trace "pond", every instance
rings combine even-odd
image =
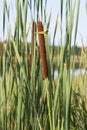
[[[78,76],[80,74],[84,75],[87,71],[86,69],[76,69],[73,71],[72,69],[71,72],[70,72],[72,76]],[[58,70],[55,70],[54,74],[55,80],[58,76]]]

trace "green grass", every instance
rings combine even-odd
[[[34,3],[32,1],[16,0],[16,11],[15,32],[13,38],[8,30],[8,47],[7,51],[3,45],[3,49],[2,47],[3,52],[0,56],[0,130],[77,130],[75,129],[82,130],[86,130],[87,126],[87,100],[85,90],[86,92],[87,77],[87,73],[83,76],[79,75],[78,77],[73,77],[70,73],[70,60],[71,42],[73,38],[72,33],[74,29],[74,43],[75,45],[77,35],[79,15],[80,4],[80,0],[74,2],[69,0],[66,0],[66,25],[64,25],[66,28],[65,36],[66,38],[65,42],[63,43],[64,40],[62,36],[63,28],[62,29],[63,11],[63,7],[64,3],[63,0],[60,0],[60,11],[61,21],[60,25],[62,30],[61,32],[61,36],[59,44],[61,48],[58,48],[58,57],[57,62],[58,78],[55,82],[54,77],[54,66],[53,62],[54,54],[54,43],[56,35],[58,25],[58,17],[56,18],[55,23],[55,27],[53,31],[54,33],[52,43],[52,49],[50,53],[49,39],[49,35],[44,32],[46,47],[46,54],[48,70],[48,78],[44,80],[43,79],[41,62],[39,52],[39,47],[37,44],[38,41],[37,38],[34,39],[34,55],[32,61],[32,69],[31,71],[32,73],[30,77],[30,69],[28,60],[28,56],[31,50],[31,46],[28,47],[27,40],[28,35],[27,30],[31,33],[31,28],[26,27],[27,22],[32,23],[29,18],[28,22],[27,20],[28,10],[30,10],[31,18],[33,20],[37,23],[40,16],[44,26],[49,32],[49,27],[51,19],[51,13],[47,22],[46,16],[46,12],[47,4],[47,0],[43,1],[36,0]],[[9,1],[4,0],[3,13],[3,32],[5,35],[5,30],[6,24],[5,24],[7,9],[7,2]],[[74,19],[74,13],[76,13],[76,19]],[[74,61],[72,64],[74,71]],[[43,5],[46,7],[44,11]],[[34,10],[34,15],[31,14]],[[73,21],[76,23],[73,25]],[[86,58],[86,53],[84,57]],[[35,34],[36,37],[38,36]],[[66,45],[64,46],[61,45]]]

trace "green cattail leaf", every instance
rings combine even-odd
[[[8,19],[9,21],[9,17],[10,9],[9,7],[8,9],[6,5],[6,10]]]
[[[47,6],[47,0],[45,0],[45,10]]]
[[[44,25],[46,22],[46,10],[44,8]]]
[[[30,8],[32,11],[32,0],[30,0]]]
[[[33,14],[34,18],[31,20],[35,20],[36,8],[36,0],[34,0],[33,3],[33,10],[34,16]]]
[[[72,32],[74,19],[75,8],[76,2],[75,0],[73,7],[72,6],[72,2],[71,4],[70,8],[71,6],[70,11],[70,20],[68,30],[69,28],[68,32],[69,30],[70,37],[69,41],[71,45],[71,42]]]
[[[58,21],[58,16],[57,14],[56,21],[54,31],[53,40],[53,44],[54,42],[55,36],[57,31]]]
[[[33,0],[28,1],[28,4],[31,11],[32,9],[32,2],[30,2]],[[35,4],[35,1],[34,2]]]
[[[26,26],[27,21],[27,17],[28,5],[28,0],[25,1],[24,10],[24,22]]]
[[[37,21],[38,19],[39,15],[38,17],[39,13],[39,0],[36,1],[37,11]]]
[[[19,34],[20,22],[20,0],[18,1],[16,1],[16,21],[17,25],[15,26],[17,26],[16,31],[16,37],[17,47],[18,49],[19,43]]]
[[[78,0],[77,10],[76,19],[75,32],[74,41],[74,45],[76,41],[77,32],[78,24],[79,17],[80,5],[80,0]]]
[[[43,0],[41,0],[41,6],[40,4],[41,10],[41,21],[43,17]]]
[[[4,37],[5,30],[5,26],[6,14],[6,0],[4,0],[3,9],[3,35]]]
[[[57,14],[56,20],[54,32],[54,37],[55,35],[57,30],[58,22],[58,16]]]
[[[86,14],[87,12],[87,2],[86,4]]]
[[[66,33],[68,28],[68,23],[69,11],[69,2],[70,4],[69,0],[66,0]]]
[[[60,10],[61,14],[61,24],[62,22],[63,11],[63,0],[61,0],[60,4],[62,5],[60,6],[61,8],[60,7],[61,12]]]
[[[51,13],[52,15],[51,11],[48,19],[48,21],[46,27],[46,29],[49,29],[50,24],[51,20]]]
[[[24,8],[24,4],[25,0],[23,0],[23,6]]]
[[[18,51],[17,48],[16,43],[13,41],[12,43],[14,48],[17,59],[20,65],[21,61],[20,56]]]
[[[20,22],[21,34],[22,38],[23,36],[23,26],[22,13],[22,8],[20,6]],[[16,28],[15,29],[16,31]]]

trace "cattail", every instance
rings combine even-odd
[[[34,54],[34,44],[35,34],[36,28],[36,24],[33,20],[32,27],[32,57]]]
[[[35,34],[36,28],[36,24],[33,20],[32,27],[32,53],[29,53],[28,56],[29,68],[29,72],[31,77],[32,64],[32,60],[34,53],[34,44]]]
[[[41,21],[38,21],[37,25],[38,27],[38,36],[40,49],[40,55],[42,67],[42,71],[43,77],[44,79],[48,77],[48,72],[47,65],[46,54],[45,41],[44,34],[39,32],[43,32],[43,26]]]

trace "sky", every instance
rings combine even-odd
[[[80,7],[80,12],[79,16],[78,29],[76,42],[78,43],[75,43],[79,46],[80,46],[82,45],[81,36],[83,40],[85,46],[87,46],[87,28],[86,30],[87,24],[87,19],[86,4],[84,3],[87,3],[87,0],[81,0]],[[51,9],[52,7],[52,19],[51,26],[52,30],[54,27],[53,28],[55,21],[55,20],[57,13],[61,12],[60,11],[59,6],[60,6],[60,2],[59,4],[58,0],[55,0],[55,3],[54,0],[48,0],[48,2]],[[64,18],[63,20],[63,28],[66,28],[64,26],[65,22]],[[57,40],[59,35],[59,30],[56,37]],[[60,17],[59,19],[59,25],[60,23]],[[73,41],[72,39],[72,43],[73,45]],[[52,31],[53,30],[50,31],[51,33]],[[64,40],[66,39],[64,38],[63,38]]]
[[[60,39],[60,15],[59,15],[60,13],[60,5],[59,1],[61,0],[48,0],[47,3],[47,19],[50,13],[50,11],[52,12],[51,21],[50,27],[49,30],[49,35],[51,40],[49,41],[52,41],[53,34],[53,30],[55,25],[55,20],[58,14],[59,17],[58,20],[59,18],[58,23],[58,27],[56,36],[55,40],[55,44],[58,44],[58,42]],[[87,47],[87,28],[86,30],[87,26],[87,15],[85,3],[87,3],[87,0],[81,0],[80,7],[80,12],[78,26],[77,38],[76,41],[78,46],[81,46],[82,45],[81,38],[82,37],[84,42],[84,46],[85,44]],[[5,37],[3,40],[3,1],[5,0],[0,0],[0,40],[2,40],[2,41],[6,39],[7,35],[5,33]],[[12,33],[14,29],[15,13],[14,8],[14,4],[13,0],[8,0],[8,2],[10,6],[11,10],[10,15],[10,21],[11,31]],[[65,31],[64,33],[65,27],[65,21],[63,17],[63,24],[62,28],[63,32],[63,42],[65,39]],[[73,45],[73,41],[72,39],[72,43]],[[8,25],[7,26],[8,28]]]

